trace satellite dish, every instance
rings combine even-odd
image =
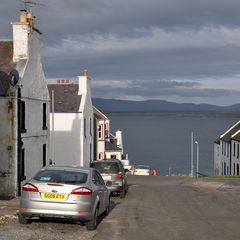
[[[19,78],[19,74],[17,70],[13,69],[10,73],[9,75],[10,81],[10,85],[15,86],[16,86],[17,82],[18,84]]]

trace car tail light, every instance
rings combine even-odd
[[[31,183],[27,183],[23,185],[22,190],[22,191],[29,192],[39,192],[38,188],[32,184]]]
[[[124,173],[120,172],[117,174],[117,178],[122,179],[123,178],[123,174]]]
[[[71,192],[71,194],[76,195],[91,195],[92,194],[92,190],[88,188],[84,187],[80,187],[75,189]]]
[[[78,213],[85,215],[85,214],[89,214],[90,213],[85,211],[81,211]]]
[[[20,208],[20,211],[25,211],[29,208]]]

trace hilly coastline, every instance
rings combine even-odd
[[[111,112],[140,113],[156,113],[163,112],[167,113],[180,112],[201,112],[205,113],[209,112],[216,113],[231,113],[240,114],[240,104],[237,104],[229,106],[219,106],[207,104],[180,103],[170,102],[162,100],[135,101],[121,100],[114,99],[92,98],[93,104],[102,111],[107,112]]]

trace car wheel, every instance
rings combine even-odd
[[[23,214],[19,214],[18,216],[18,220],[20,224],[30,224],[32,221],[31,220],[26,218],[21,215]]]
[[[124,190],[120,192],[120,198],[125,198],[126,193],[125,188]]]
[[[110,211],[110,199],[109,197],[108,207],[107,205],[106,209],[103,214],[104,216],[108,216]]]
[[[95,230],[97,226],[98,220],[98,208],[96,208],[93,219],[92,220],[87,222],[86,225],[86,229],[89,230]]]

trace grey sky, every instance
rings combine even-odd
[[[42,59],[47,79],[71,79],[79,75],[84,67],[88,67],[92,78],[92,95],[98,97],[138,100],[151,99],[159,99],[180,102],[209,103],[220,105],[228,105],[240,102],[240,0],[203,0],[199,1],[187,0],[129,0],[125,1],[113,0],[37,0],[47,5],[45,7],[37,6],[32,9],[38,20],[38,27],[43,33],[43,52]],[[1,4],[0,24],[1,38],[12,38],[10,22],[18,19],[18,10],[24,7],[20,0],[0,0]]]

